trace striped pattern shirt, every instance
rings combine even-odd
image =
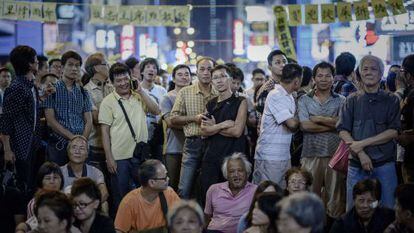
[[[308,94],[304,95],[299,99],[298,104],[298,114],[300,122],[310,121],[310,116],[338,117],[340,109],[342,105],[346,100],[344,96],[332,92],[330,97],[323,103],[321,103],[315,94],[315,91],[313,91]],[[334,130],[327,132],[318,133],[304,132],[302,155],[302,157],[331,157],[335,152],[339,145],[340,139],[336,130]]]
[[[209,95],[204,96],[199,87],[199,83],[198,82],[192,85],[182,88],[177,95],[175,103],[171,112],[171,116],[195,116],[202,113],[206,112],[206,105],[213,97],[217,96],[217,92],[212,86]],[[183,127],[184,133],[186,137],[197,136],[201,136],[201,130],[200,126],[196,123],[192,122],[192,123],[187,124]]]
[[[72,91],[68,91],[65,84],[61,79],[56,84],[56,93],[50,96],[43,102],[42,107],[46,109],[53,109],[55,113],[55,118],[61,125],[72,133],[81,135],[83,132],[85,124],[83,116],[84,112],[91,112],[92,108],[92,102],[88,93],[86,90],[82,90],[80,86],[74,84]],[[52,136],[54,141],[67,141],[64,137],[55,132],[53,132]]]

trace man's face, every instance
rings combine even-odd
[[[322,91],[330,90],[332,86],[333,82],[333,75],[330,68],[318,68],[315,76],[314,79],[316,86],[317,90]]]
[[[227,177],[229,184],[230,188],[239,189],[243,189],[247,182],[247,173],[243,162],[239,159],[236,160],[230,160],[227,165]]]
[[[168,189],[169,179],[167,172],[167,171],[164,165],[161,164],[157,166],[156,174],[157,175],[150,180],[152,181],[151,184],[153,189],[161,191]]]
[[[80,138],[77,138],[72,141],[72,142],[69,149],[69,160],[74,163],[79,164],[80,164],[84,163],[87,157],[88,151],[88,145],[86,141]]]
[[[68,79],[74,81],[80,78],[81,63],[80,61],[73,58],[69,58],[63,68],[63,76]]]
[[[357,214],[361,219],[365,220],[369,220],[372,216],[375,210],[375,208],[371,208],[371,205],[376,201],[378,201],[373,196],[371,192],[366,192],[360,195],[356,195],[354,202],[355,207]]]
[[[191,76],[189,70],[186,68],[180,68],[175,72],[174,81],[175,85],[178,87],[182,87],[187,86],[190,84],[191,80]]]
[[[263,84],[265,81],[266,80],[265,75],[264,75],[261,73],[256,73],[252,78],[253,83],[253,87],[255,88]]]
[[[239,79],[232,79],[231,86],[231,91],[234,93],[239,91],[241,86],[241,80]]]
[[[11,79],[11,73],[7,71],[4,71],[0,72],[0,88],[2,88],[2,89],[6,88],[10,85]]]
[[[221,69],[214,71],[212,75],[212,84],[215,89],[219,92],[224,92],[228,90],[230,88],[231,84],[231,78],[225,69]]]
[[[62,65],[60,61],[54,61],[49,68],[50,72],[58,76],[59,77],[61,77],[62,73]]]
[[[368,87],[372,87],[377,86],[381,79],[381,75],[380,70],[378,65],[375,61],[371,60],[366,60],[362,66],[361,69],[361,78],[364,85]]]
[[[47,61],[41,61],[43,62],[39,62],[39,66],[37,66],[42,68],[38,69],[37,76],[38,77],[40,78],[41,77],[47,73],[48,73],[48,65]],[[41,63],[43,64],[40,64]]]
[[[119,74],[114,76],[114,78],[113,85],[116,92],[120,95],[124,95],[129,94],[131,90],[130,81],[130,77],[128,73],[122,73],[124,74]]]
[[[271,65],[268,66],[268,67],[272,74],[272,76],[276,76],[280,77],[282,74],[283,67],[287,64],[288,64],[288,62],[287,58],[283,55],[274,55],[272,59]]]
[[[151,83],[153,82],[157,75],[157,68],[155,64],[150,63],[146,64],[143,70],[142,76],[143,74],[143,80],[144,80]]]
[[[214,65],[212,61],[207,59],[203,59],[205,60],[200,61],[197,68],[197,76],[199,80],[200,83],[205,84],[210,84],[211,80],[211,74],[210,72]]]
[[[109,66],[106,60],[102,60],[101,63],[102,64],[95,65],[94,68],[96,72],[97,73],[103,76],[103,77],[107,77],[108,79],[109,75]]]

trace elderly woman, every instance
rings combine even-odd
[[[203,231],[204,219],[204,215],[202,210],[200,206],[194,201],[187,201],[183,200],[174,205],[173,207],[168,213],[167,217],[169,230],[172,233],[200,233]]]
[[[306,192],[298,192],[300,193],[295,193],[286,197],[277,204],[277,207],[279,211],[279,215],[276,221],[277,228],[279,233],[322,233],[324,229],[325,212],[322,200],[315,194]]]
[[[306,170],[302,168],[290,168],[286,173],[285,178],[286,182],[286,186],[285,195],[289,195],[293,193],[304,191],[309,191],[310,186],[312,185],[313,179],[312,174]]]
[[[332,233],[371,232],[383,232],[387,227],[390,224],[395,220],[394,211],[380,206],[381,196],[381,185],[378,180],[370,179],[365,179],[356,184],[353,189],[353,197],[354,207],[334,223],[330,231]]]

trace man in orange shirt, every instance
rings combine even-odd
[[[169,178],[165,166],[158,160],[147,160],[139,167],[139,177],[142,187],[136,189],[128,193],[122,200],[119,206],[115,221],[115,226],[117,233],[121,233],[154,230],[153,232],[166,232],[167,227],[167,223],[165,219],[165,215],[169,208],[176,202],[181,200],[171,187],[168,187]],[[162,198],[167,207],[163,210]]]

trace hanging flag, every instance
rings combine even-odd
[[[340,22],[347,22],[352,21],[352,8],[350,3],[344,2],[338,2],[337,5],[337,10],[338,18]]]
[[[361,1],[359,2],[355,2],[353,3],[354,9],[354,13],[357,21],[358,20],[365,20],[369,19],[368,1]]]
[[[324,23],[331,23],[335,22],[335,5],[333,4],[321,4],[321,15],[322,19],[321,22]]]
[[[318,5],[314,4],[307,4],[309,5],[305,5],[305,23],[308,24],[318,24],[318,16],[319,14]]]
[[[387,17],[388,15],[387,11],[386,6],[385,0],[372,0],[371,3],[372,3],[372,7],[374,12],[375,18],[380,18]]]
[[[302,24],[302,12],[301,5],[288,5],[289,17],[289,26],[297,26]]]

